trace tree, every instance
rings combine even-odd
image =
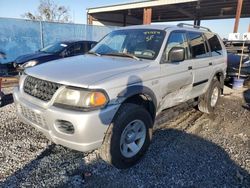
[[[71,22],[69,12],[70,12],[69,8],[55,4],[53,0],[40,0],[40,5],[38,6],[37,13],[26,12],[23,16],[24,17],[33,20],[43,21],[58,22],[64,23]]]

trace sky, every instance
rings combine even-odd
[[[69,7],[72,19],[74,23],[86,24],[86,9],[92,7],[96,7],[106,5],[110,5],[114,4],[135,1],[133,0],[54,0],[55,3]],[[22,15],[27,12],[32,12],[32,13],[36,12],[38,6],[40,1],[38,0],[0,0],[0,17],[17,18],[22,18],[21,14]],[[234,25],[234,19],[226,19],[224,20],[215,20],[201,21],[201,25],[208,27],[213,31],[219,34],[223,38],[228,38],[228,33],[232,33]],[[243,33],[247,32],[250,22],[250,18],[241,18],[239,26],[239,33]],[[170,24],[176,24],[176,22],[170,22]],[[194,22],[189,22],[192,23]]]

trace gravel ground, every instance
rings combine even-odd
[[[75,151],[53,144],[37,131],[33,128],[20,122],[15,114],[15,108],[12,103],[0,109],[0,187],[157,187],[250,187],[250,111],[244,106],[245,102],[242,96],[242,92],[235,92],[228,90],[221,100],[215,113],[209,116],[185,105],[165,111],[158,117],[152,143],[150,149],[140,163],[130,169],[120,170],[106,164],[98,156],[98,150],[85,154]],[[250,90],[244,92],[245,99],[249,103],[250,95]]]

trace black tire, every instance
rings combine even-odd
[[[220,84],[217,78],[214,78],[211,82],[211,83],[207,91],[204,95],[200,96],[199,99],[198,109],[202,112],[209,114],[213,113],[214,110],[217,105],[221,95],[221,89]],[[212,94],[215,88],[219,89],[218,90],[218,98],[214,106],[211,105],[211,102]]]
[[[100,149],[100,155],[103,160],[119,169],[123,169],[128,168],[137,163],[143,155],[147,150],[150,144],[152,136],[152,130],[153,122],[151,117],[149,113],[146,109],[141,106],[134,104],[128,103],[122,105],[118,111],[113,121],[109,127],[107,131],[101,148]],[[137,154],[130,158],[125,157],[122,153],[120,147],[120,142],[122,133],[125,128],[128,124],[135,120],[140,120],[144,123],[146,130],[146,135],[145,140],[141,148]]]

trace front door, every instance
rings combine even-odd
[[[174,31],[170,33],[165,50],[163,59],[161,66],[161,95],[162,101],[160,105],[161,110],[174,106],[189,99],[190,99],[190,94],[192,90],[193,82],[194,77],[192,68],[193,64],[192,60],[189,59],[189,49],[186,35],[186,31]],[[169,51],[174,47],[180,47],[184,48],[185,52],[185,60],[180,62],[171,62],[169,59]]]

